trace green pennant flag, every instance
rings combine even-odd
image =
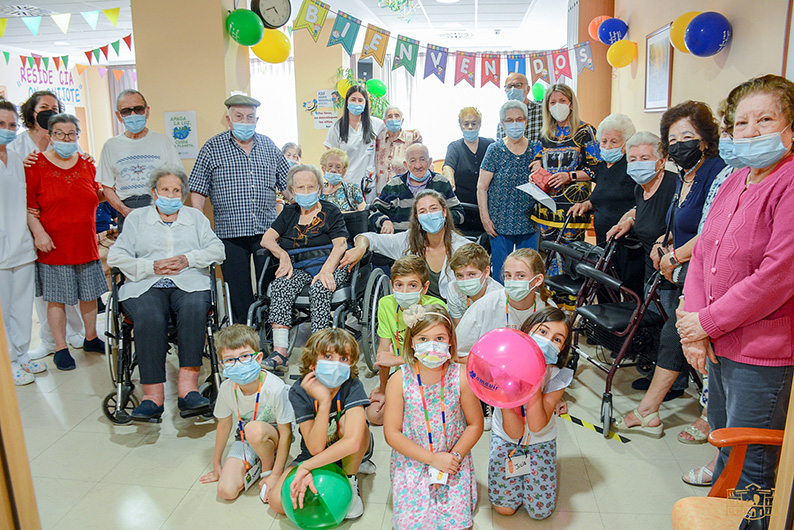
[[[97,62],[99,61],[100,51],[98,48],[96,50],[95,48],[92,52]]]
[[[32,56],[28,56],[27,59],[29,67],[32,68],[34,67],[35,61],[33,57]]]
[[[393,65],[392,70],[394,70],[401,66],[405,68],[414,77],[419,51],[419,41],[398,35],[397,43],[395,48]]]
[[[42,60],[44,64],[45,70],[48,69],[49,60],[50,59],[46,57],[42,57]]]
[[[329,39],[327,46],[328,47],[341,43],[348,54],[352,55],[354,46],[362,21],[341,11],[338,11],[336,20]]]
[[[67,66],[68,64],[68,55],[63,55],[65,56],[61,56],[62,63],[64,68],[64,70],[68,70]]]
[[[3,53],[5,60],[6,64],[8,64],[10,59],[10,53],[5,51]]]
[[[120,43],[120,39],[116,41],[111,43],[111,45],[117,55],[119,54]]]

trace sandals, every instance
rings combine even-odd
[[[270,372],[278,372],[282,374],[287,373],[289,369],[288,366],[289,361],[288,357],[277,351],[273,351],[268,357],[261,362],[261,367]]]
[[[692,469],[686,474],[682,476],[682,480],[689,485],[701,487],[710,487],[713,482],[713,472],[709,470],[705,465],[701,467]]]
[[[695,445],[707,443],[708,438],[708,434],[705,434],[699,429],[693,424],[686,426],[679,434],[677,438],[679,442],[684,444]],[[681,436],[684,432],[692,436],[693,440],[687,439]],[[703,415],[698,418],[708,423],[707,418]]]
[[[647,435],[655,438],[659,438],[663,435],[664,427],[662,423],[656,426],[648,426],[649,422],[655,418],[659,417],[658,411],[651,413],[644,417],[640,415],[639,411],[635,408],[633,412],[642,423],[639,425],[628,427],[625,422],[625,417],[619,419],[614,422],[614,427],[616,431],[624,433],[637,433]]]

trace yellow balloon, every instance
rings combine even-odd
[[[352,85],[350,81],[346,79],[341,79],[343,80],[338,81],[336,85],[337,90],[341,98],[345,98],[347,92]]]
[[[693,11],[692,12],[688,12],[681,15],[672,23],[670,30],[670,37],[672,45],[678,50],[685,53],[690,53],[685,44],[684,37],[687,27],[692,20],[702,12]]]
[[[250,48],[258,58],[269,63],[283,63],[289,56],[291,46],[288,37],[281,31],[273,29],[265,29],[264,35],[260,42]]]
[[[635,42],[623,39],[614,43],[608,48],[607,55],[607,60],[610,65],[616,68],[622,68],[627,66],[637,57],[637,43]]]

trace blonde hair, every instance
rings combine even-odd
[[[470,106],[469,107],[465,107],[461,109],[459,113],[458,118],[459,123],[465,118],[473,116],[477,118],[477,119],[481,121],[482,115],[476,107]]]
[[[311,335],[306,344],[303,350],[300,362],[300,372],[301,376],[305,376],[312,372],[313,368],[316,364],[319,356],[329,351],[339,354],[346,354],[349,358],[349,362],[351,369],[351,378],[358,377],[358,369],[357,365],[360,357],[359,345],[351,333],[341,328],[328,328],[318,331]]]
[[[571,110],[568,118],[570,134],[570,138],[575,134],[581,122],[579,112],[578,101],[574,92],[569,86],[563,83],[558,83],[550,86],[547,90],[543,101],[542,112],[542,125],[541,136],[546,139],[550,140],[555,138],[557,123],[549,111],[549,100],[554,92],[559,92],[571,101]]]
[[[347,168],[349,163],[349,158],[346,152],[340,149],[336,148],[332,148],[325,151],[321,156],[319,160],[321,166],[325,166],[329,157],[334,156],[339,157],[342,162],[344,168]]]
[[[456,250],[449,262],[449,267],[454,271],[466,266],[472,265],[483,272],[490,264],[490,257],[483,247],[476,243],[467,243]]]
[[[392,284],[397,277],[403,277],[411,275],[416,275],[420,280],[423,285],[429,281],[429,270],[426,261],[421,257],[414,255],[410,255],[397,259],[391,267],[390,275]]]
[[[422,306],[424,310],[424,317],[411,327],[408,327],[403,346],[403,357],[407,364],[414,364],[416,360],[412,343],[412,338],[423,331],[438,324],[442,324],[446,327],[450,337],[449,348],[452,362],[458,362],[457,347],[457,343],[454,326],[450,317],[445,307],[438,304],[430,304]]]
[[[541,274],[545,277],[546,272],[544,260],[536,250],[527,248],[521,248],[510,253],[505,259],[505,264],[508,260],[513,259],[522,262],[536,275]],[[546,302],[551,297],[551,293],[544,283],[537,289],[542,301]]]
[[[214,343],[218,356],[221,357],[223,352],[227,350],[236,350],[245,346],[250,346],[254,352],[259,352],[259,338],[255,330],[248,326],[241,324],[233,324],[225,328],[214,334]]]

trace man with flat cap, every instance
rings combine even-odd
[[[259,242],[276,217],[276,191],[281,190],[286,196],[286,177],[290,166],[282,152],[269,137],[255,132],[257,120],[256,111],[261,102],[246,95],[238,94],[228,98],[224,103],[227,108],[226,123],[230,129],[209,139],[201,148],[189,178],[192,206],[202,211],[208,196],[213,208],[216,235],[225,243],[226,259],[221,266],[225,280],[229,285],[234,323],[245,323],[248,308],[254,300],[251,278],[250,262],[253,254],[257,279],[264,264],[264,259],[254,255],[261,247]]]

